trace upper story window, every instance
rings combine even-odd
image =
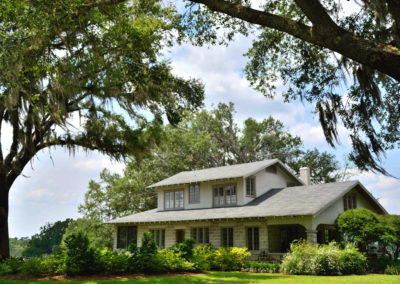
[[[189,188],[189,203],[199,203],[200,201],[200,189],[199,184],[191,184]]]
[[[219,207],[236,205],[237,204],[237,200],[236,185],[218,185],[220,186],[215,186],[213,189],[213,201],[214,207]]]
[[[344,211],[351,209],[355,209],[357,208],[357,204],[356,195],[354,194],[347,194],[343,197]]]
[[[248,196],[255,197],[256,195],[256,189],[255,176],[251,176],[246,178],[246,195]]]
[[[120,249],[127,249],[130,244],[133,243],[137,244],[137,227],[135,226],[120,226],[119,228],[118,226],[117,237],[117,248]]]
[[[183,198],[184,194],[182,189],[178,190],[165,192],[165,209],[183,209],[184,200]]]

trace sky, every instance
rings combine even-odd
[[[338,160],[342,161],[345,154],[351,150],[349,138],[345,129],[341,125],[339,129],[341,144],[334,149],[327,144],[317,118],[313,113],[313,106],[303,102],[284,103],[279,96],[274,99],[268,99],[250,88],[248,82],[243,76],[243,69],[246,63],[246,59],[243,55],[251,45],[251,39],[243,36],[237,36],[229,46],[195,47],[188,44],[174,47],[169,51],[166,57],[170,58],[174,73],[187,78],[200,78],[205,85],[205,108],[209,109],[221,102],[234,102],[236,110],[235,119],[240,125],[248,116],[260,120],[270,116],[282,121],[292,134],[300,136],[306,148],[316,148],[335,154]],[[24,169],[23,174],[17,179],[10,192],[10,206],[9,225],[10,237],[30,236],[39,232],[40,227],[46,223],[80,216],[77,209],[79,204],[83,203],[88,184],[91,179],[98,179],[100,171],[104,168],[108,168],[111,172],[122,172],[124,165],[120,163],[112,163],[107,157],[95,152],[86,153],[79,150],[74,157],[65,150],[60,148],[52,151],[47,150],[40,152],[34,161]],[[400,214],[400,180],[370,172],[356,175],[353,179],[359,179],[372,193],[391,214]],[[388,152],[384,165],[391,174],[400,177],[400,150]],[[9,128],[4,128],[2,134],[2,141],[10,138],[11,133]]]

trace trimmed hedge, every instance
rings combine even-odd
[[[247,262],[242,270],[243,272],[262,273],[276,273],[280,272],[281,263],[274,263],[254,262]]]

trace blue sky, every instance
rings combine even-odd
[[[313,106],[302,102],[284,103],[279,96],[272,100],[267,98],[251,89],[242,74],[242,70],[246,62],[246,58],[242,56],[251,45],[251,40],[240,35],[229,46],[197,47],[186,45],[175,47],[169,51],[166,57],[170,58],[174,73],[188,78],[193,77],[201,79],[205,83],[206,89],[205,107],[209,109],[220,102],[234,102],[237,112],[235,116],[236,121],[240,123],[246,118],[251,117],[260,120],[271,115],[285,124],[293,134],[300,136],[303,140],[306,147],[329,151],[335,154],[340,161],[351,150],[346,130],[339,125],[341,143],[335,150],[327,145],[317,119],[313,112]],[[18,178],[10,193],[10,236],[15,237],[29,236],[38,232],[40,227],[47,222],[79,217],[77,210],[78,205],[82,202],[90,179],[97,179],[101,170],[106,167],[115,172],[122,172],[123,164],[110,162],[108,158],[95,152],[90,153],[78,152],[73,158],[64,148],[50,151],[42,151],[33,162],[24,169],[23,175]],[[357,175],[354,179],[360,179],[389,212],[400,214],[400,180],[367,172]],[[386,167],[392,174],[400,177],[400,150],[388,152],[385,163]],[[6,140],[11,134],[9,129],[5,129],[2,138]]]

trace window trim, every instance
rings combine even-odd
[[[246,235],[246,245],[249,251],[259,251],[260,249],[260,227],[258,226],[253,226],[249,227],[246,227],[245,233]],[[249,236],[249,230],[251,230],[251,235],[252,241],[251,239],[252,244],[250,249]],[[256,240],[255,233],[254,234],[256,228],[257,230],[257,234],[258,234],[257,238],[257,242],[254,240]],[[257,243],[257,247],[256,249],[256,245]]]
[[[223,184],[218,184],[212,185],[212,206],[215,207],[228,207],[237,206],[238,202],[238,198],[237,183],[227,183]],[[226,192],[225,188],[229,186],[234,186],[235,188],[235,194],[236,198],[235,203],[231,203],[228,205],[227,206],[226,199]],[[222,205],[217,205],[215,204],[214,193],[215,189],[222,187],[223,187],[223,198],[224,204]]]
[[[194,183],[196,184],[190,184],[189,187],[189,204],[199,204],[200,202],[200,184],[198,183]],[[194,189],[194,197],[196,197],[196,193],[195,191],[197,186],[198,192],[198,200],[195,200],[195,198],[192,199],[191,188],[193,187]]]
[[[185,206],[184,207],[185,200],[184,202],[185,194],[185,190],[182,188],[178,188],[180,189],[176,189],[166,190],[164,192],[164,210],[183,210]],[[182,198],[182,207],[176,207],[175,204],[175,193],[177,192],[181,192],[183,193]],[[174,198],[173,199],[173,207],[171,208],[167,208],[166,204],[167,200],[166,197],[167,193],[173,193]]]
[[[256,176],[254,175],[250,176],[249,176],[245,178],[245,185],[246,197],[251,197],[253,198],[257,196],[256,185]],[[252,194],[248,194],[247,189],[247,183],[248,179],[252,179],[253,181],[253,188],[251,188],[251,192],[252,190],[253,192]]]

